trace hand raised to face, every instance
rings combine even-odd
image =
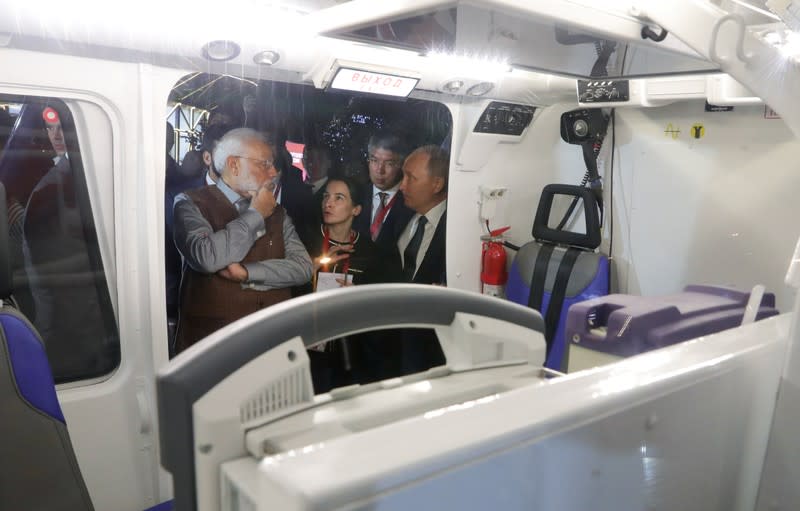
[[[248,192],[251,198],[251,206],[255,209],[265,218],[271,216],[277,206],[277,202],[273,192],[275,186],[273,182],[268,182],[256,190]]]

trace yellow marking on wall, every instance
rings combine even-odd
[[[677,140],[681,131],[679,127],[674,127],[672,123],[669,123],[664,131],[664,132],[666,136],[671,136],[672,140]]]

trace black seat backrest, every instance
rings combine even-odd
[[[593,250],[601,245],[601,225],[597,200],[593,190],[582,186],[562,184],[549,184],[543,188],[533,224],[532,234],[536,241],[578,247]],[[548,226],[555,196],[566,196],[573,197],[573,202],[569,214],[582,200],[585,228],[585,233],[577,233]]]
[[[0,509],[26,509],[48,511],[77,511],[94,510],[79,468],[56,393],[54,381],[42,339],[31,324],[19,311],[8,305],[12,292],[11,271],[9,261],[7,208],[4,187],[0,183],[0,299],[2,303],[0,310],[0,409],[3,413],[0,422]]]

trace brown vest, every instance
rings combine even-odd
[[[175,350],[179,352],[220,328],[251,313],[291,298],[290,288],[261,291],[242,288],[240,283],[230,281],[215,274],[203,274],[186,266],[181,287],[180,316]],[[185,192],[209,222],[214,232],[224,229],[227,224],[237,218],[239,214],[235,207],[215,185]],[[241,262],[245,263],[285,258],[285,248],[283,234],[283,221],[285,212],[281,206],[277,206],[273,214],[265,220],[265,235],[258,239]]]

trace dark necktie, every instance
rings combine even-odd
[[[383,218],[385,215],[386,201],[388,194],[385,192],[378,192],[379,200],[379,205],[374,216],[374,219],[370,229],[371,238],[374,242],[376,240],[380,232],[383,222]]]
[[[404,262],[403,269],[403,274],[405,282],[411,282],[413,279],[417,265],[417,261],[416,261],[423,237],[427,220],[426,216],[420,216],[417,225],[416,230],[403,253]]]

